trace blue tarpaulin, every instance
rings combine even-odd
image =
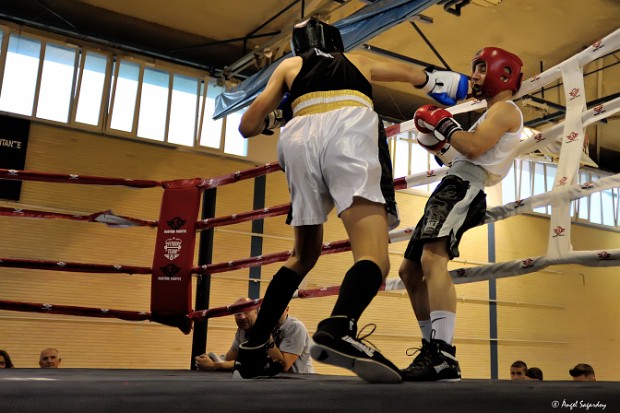
[[[383,0],[371,4],[359,10],[352,15],[332,24],[340,30],[346,52],[355,48],[381,33],[407,20],[440,1],[441,0]],[[265,67],[232,89],[217,96],[213,118],[218,119],[249,105],[264,88],[269,78],[277,66],[283,59],[292,56],[289,53],[270,65]]]

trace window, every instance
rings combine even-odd
[[[518,183],[518,199],[524,199],[528,198],[533,195],[532,188],[533,176],[533,172],[531,169],[532,162],[528,161],[520,160],[521,166],[519,170]]]
[[[585,220],[589,220],[589,197],[583,197],[578,200],[576,200],[578,213],[577,214],[578,218]],[[583,173],[583,172],[579,174],[579,182],[583,184],[589,181],[589,174]]]
[[[533,162],[533,167],[534,171],[533,178],[533,194],[541,194],[547,192],[547,188],[546,186],[547,182],[545,174],[545,164]],[[548,213],[547,206],[540,206],[542,207],[535,208],[533,212],[537,212],[545,214]]]
[[[79,91],[77,103],[76,122],[92,125],[99,125],[106,74],[107,64],[107,56],[88,51],[85,54],[83,71],[80,78]]]
[[[204,107],[202,125],[200,136],[200,145],[212,148],[221,148],[222,130],[222,119],[215,120],[211,119],[215,111],[215,98],[225,90],[223,86],[218,86],[216,80],[212,79],[207,83],[206,97],[204,100]]]
[[[68,120],[73,87],[73,82],[75,69],[76,51],[74,48],[60,46],[47,43],[45,48],[45,52],[41,77],[41,82],[36,114],[39,118],[57,121],[66,123]]]
[[[238,126],[243,110],[218,120],[212,120],[216,99],[225,89],[218,79],[209,77],[205,72],[164,62],[149,60],[136,55],[118,55],[112,50],[105,52],[76,40],[76,45],[69,45],[64,35],[59,41],[52,38],[40,40],[38,36],[29,36],[20,30],[19,34],[0,29],[5,41],[1,42],[0,56],[4,58],[3,78],[0,82],[0,110],[89,130],[97,129],[104,133],[132,138],[139,137],[172,144],[208,149],[239,156],[247,156],[247,142],[238,132]]]
[[[545,168],[544,170],[546,182],[546,191],[551,191],[553,188],[557,171],[557,165],[553,164],[545,164]],[[544,213],[550,215],[552,211],[551,210],[551,206],[547,205]]]
[[[113,93],[112,108],[112,116],[110,126],[113,129],[129,132],[133,131],[133,124],[138,86],[138,81],[140,70],[140,65],[122,60],[121,61],[118,68],[118,73]]]
[[[180,75],[174,75],[173,80],[170,121],[168,137],[168,142],[188,146],[193,146],[195,137],[196,127],[198,96],[198,79]]]
[[[615,212],[614,197],[614,189],[609,189],[601,192],[601,205],[603,213],[602,220],[603,225],[610,226],[616,226],[615,217],[614,210]]]
[[[517,175],[516,173],[517,167],[516,167],[518,160],[515,160],[511,169],[501,183],[502,197],[502,203],[505,204],[511,202],[517,201]]]
[[[603,223],[602,202],[602,192],[597,192],[590,195],[590,213],[589,220],[594,223],[601,224]],[[598,177],[593,176],[591,180],[593,182],[597,181]]]
[[[402,177],[410,175],[410,164],[411,166],[410,158],[411,144],[408,131],[404,133],[401,133],[393,137],[395,145],[394,144],[393,165],[393,174],[395,178]]]
[[[226,117],[225,139],[224,152],[230,154],[241,156],[247,156],[247,140],[239,133],[238,129],[242,115],[245,113],[246,109],[241,110],[230,114]]]
[[[144,71],[141,93],[137,135],[140,137],[163,141],[166,133],[166,126],[170,77],[169,73],[164,71],[147,68]]]
[[[541,163],[516,159],[510,172],[502,182],[502,199],[504,204],[519,199],[524,199],[530,196],[552,191],[554,184],[554,180],[557,170],[557,166],[553,164]],[[599,192],[595,192],[588,196],[577,199],[571,202],[570,207],[571,216],[581,220],[613,227],[618,226],[618,188],[612,188]],[[581,171],[578,176],[578,182],[581,184],[598,181],[602,177],[596,173]],[[551,206],[537,207],[534,212],[549,214],[553,212]]]
[[[34,100],[37,82],[39,64],[41,48],[41,42],[37,40],[31,39],[17,35],[11,34],[9,40],[5,66],[5,70],[2,85],[2,90],[0,94],[0,110],[31,116],[33,111]]]

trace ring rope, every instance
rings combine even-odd
[[[71,174],[48,173],[24,170],[6,169],[0,168],[0,179],[30,181],[51,182],[81,184],[112,185],[124,186],[136,188],[149,188],[163,186],[164,182],[149,180],[138,180],[127,178],[114,178],[94,176]]]
[[[55,305],[44,303],[18,302],[4,300],[0,300],[0,309],[5,310],[57,314],[82,316],[106,318],[116,318],[128,321],[143,321],[151,319],[151,314],[147,312],[143,312],[120,310],[115,310],[103,308],[97,308],[62,305]]]
[[[192,273],[197,274],[210,274],[230,271],[245,268],[260,266],[277,262],[286,261],[293,252],[289,250],[270,254],[251,257],[224,262],[199,266],[192,269]],[[321,255],[350,251],[351,248],[349,240],[341,240],[333,242],[325,243],[322,246]]]
[[[217,217],[205,219],[197,222],[195,226],[196,230],[201,230],[228,225],[240,223],[268,217],[273,217],[287,214],[290,210],[291,204],[278,205],[273,207],[264,208],[242,213],[234,214],[227,216]]]
[[[144,267],[113,264],[93,264],[70,262],[43,260],[8,258],[0,257],[0,267],[37,269],[42,270],[50,270],[68,272],[103,273],[112,273],[139,274],[151,274],[152,270],[150,267]]]
[[[269,173],[280,171],[282,170],[278,162],[274,161],[255,168],[242,171],[237,171],[234,173],[203,179],[201,183],[198,184],[198,188],[203,189],[208,189],[217,187],[261,176],[263,176]]]
[[[126,186],[136,188],[145,188],[162,187],[179,181],[180,180],[165,181],[143,180],[137,180],[129,178],[115,178],[74,174],[63,174],[0,168],[0,179],[31,181],[105,185],[111,185]],[[201,189],[209,189],[264,175],[281,170],[280,165],[276,162],[271,162],[262,166],[246,170],[214,177],[201,179],[197,186]]]
[[[134,226],[140,226],[157,227],[158,223],[157,221],[141,219],[115,215],[111,210],[102,211],[87,215],[83,215],[60,213],[28,209],[0,207],[0,216],[6,216],[32,218],[49,219],[55,218],[80,221],[105,223],[109,226],[123,227]]]
[[[451,271],[459,278],[466,278],[471,281],[476,277],[488,279],[489,268],[507,267],[500,276],[509,276],[511,270],[515,275],[535,271],[548,265],[564,263],[585,263],[602,266],[617,265],[616,260],[620,250],[602,251],[569,252],[561,257],[538,257],[491,265]],[[62,174],[53,174],[0,169],[0,178],[52,182],[89,183],[103,185],[119,185],[144,188],[157,186],[170,187],[186,186],[191,180],[163,181],[134,180]],[[524,87],[519,90],[518,97],[538,88],[564,75],[568,61],[573,66],[581,67],[586,63],[592,61],[616,50],[620,44],[620,30],[617,31],[565,62],[524,83]],[[201,180],[197,186],[201,189],[206,189],[264,175],[281,169],[277,163],[272,163],[246,171],[238,171],[232,174]],[[42,264],[53,269],[63,268],[69,271],[109,272],[111,266],[117,272],[124,267],[92,264],[64,263],[36,260],[15,260],[7,259],[0,263],[9,266],[33,265]],[[587,115],[591,115],[591,119],[579,119],[585,128],[587,121],[596,117],[600,120],[618,111],[620,98],[600,105],[582,114],[582,118]],[[284,260],[291,252],[284,252],[225,263],[227,270],[250,266],[258,260]],[[547,131],[530,139],[528,144],[542,147],[555,141],[553,133]],[[254,219],[267,211],[251,211],[240,218],[233,216],[211,221],[212,225],[224,225],[227,219]],[[349,249],[348,240],[324,245],[324,253],[345,251]],[[470,111],[487,103],[472,101],[450,108],[452,113],[460,113],[459,110]],[[332,295],[339,287],[324,287],[298,296]],[[387,129],[390,135],[405,131],[408,126],[412,130],[412,120]],[[406,176],[395,181],[398,190],[410,186]],[[516,214],[516,209],[525,205],[518,205],[523,201],[518,201],[498,217],[509,213]],[[198,267],[198,271],[217,270],[218,263],[207,266]],[[86,309],[85,312],[110,313],[108,309]],[[390,289],[400,280],[390,280],[385,288]],[[70,311],[79,307],[58,306],[55,308]],[[427,178],[437,180],[437,175],[426,173]],[[140,267],[133,267],[149,273],[151,269]],[[201,222],[197,224],[208,226],[210,222]],[[328,248],[339,243],[340,248]],[[280,215],[282,211],[277,211],[272,216]],[[520,266],[515,271],[515,262]],[[8,305],[6,301],[1,301],[2,305]],[[51,305],[43,305],[44,310]],[[583,189],[592,189],[586,185]],[[556,232],[562,228],[553,228]],[[557,136],[561,135],[558,127]],[[527,211],[522,207],[521,213]],[[531,201],[532,209],[535,202]],[[29,303],[22,303],[27,307]]]

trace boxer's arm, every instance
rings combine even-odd
[[[369,80],[376,81],[399,82],[404,82],[409,83],[415,86],[422,86],[428,79],[426,74],[423,70],[413,66],[398,62],[383,62],[365,56],[357,55],[347,55],[347,57]]]
[[[498,143],[501,137],[508,132],[516,132],[520,126],[521,120],[521,116],[518,109],[513,105],[507,102],[498,102],[489,109],[486,117],[472,132],[458,131],[454,132],[451,137],[450,142],[458,152],[471,159],[474,159],[486,152]]]
[[[440,70],[430,67],[425,70],[413,66],[398,62],[385,62],[359,55],[347,56],[349,59],[371,81],[404,82],[409,83],[417,88],[421,89],[438,102],[447,105],[454,105],[458,100],[466,99],[468,88],[468,77],[460,73]]]
[[[243,115],[239,127],[239,132],[246,138],[252,137],[261,133],[266,127],[266,116],[277,108],[287,89],[285,81],[285,75],[291,64],[287,58],[273,72],[264,90],[258,96]]]

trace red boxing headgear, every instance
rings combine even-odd
[[[474,98],[483,99],[491,97],[504,90],[510,90],[514,93],[519,89],[523,75],[521,71],[523,64],[522,60],[517,56],[503,49],[494,47],[485,47],[477,53],[472,60],[472,73],[478,63],[486,63],[486,75],[482,87],[474,87],[472,91]]]

